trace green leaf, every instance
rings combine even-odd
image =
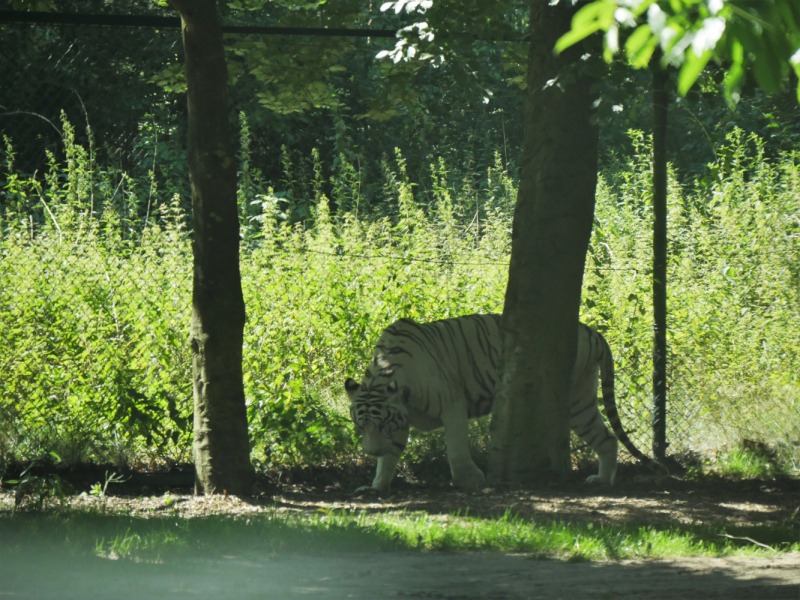
[[[795,17],[792,10],[792,4],[797,8],[800,7],[796,2],[777,2],[774,8],[777,14],[778,14],[789,30],[796,30],[800,28],[800,22]]]
[[[561,37],[556,43],[554,50],[556,53],[560,53],[567,48],[584,39],[602,28],[600,24],[596,23],[590,27],[585,27],[579,30],[572,29]]]
[[[649,25],[643,24],[638,27],[629,37],[625,45],[626,51],[628,54],[629,58],[637,54],[652,36],[652,31]]]
[[[606,30],[614,24],[614,12],[617,4],[612,0],[597,0],[580,9],[573,18],[571,24],[571,29],[557,41],[554,50],[559,53],[599,30]]]
[[[712,52],[707,50],[698,58],[691,49],[686,52],[686,60],[680,70],[678,77],[678,92],[681,96],[685,96],[688,91],[697,79],[712,56]]]
[[[799,79],[798,83],[797,90],[797,96],[799,103],[800,101],[800,67],[795,66],[795,70]]]
[[[637,17],[643,14],[648,10],[650,6],[656,2],[656,0],[641,0],[640,4],[634,8],[629,8]]]
[[[613,16],[616,9],[616,3],[612,0],[595,0],[582,8],[573,16],[571,24],[572,29],[580,29],[598,22],[606,28],[613,22]]]
[[[778,93],[782,87],[782,76],[781,67],[782,63],[773,45],[768,43],[762,45],[764,49],[755,54],[755,59],[753,67],[753,72],[757,82],[767,92],[773,94]]]
[[[730,92],[738,86],[744,74],[744,49],[741,43],[737,38],[732,41],[731,56],[733,62],[726,75],[724,83],[728,96],[730,96]]]
[[[650,26],[645,24],[638,27],[628,39],[625,45],[626,52],[629,60],[634,68],[645,68],[649,63],[653,53],[658,44],[658,38],[652,32]]]

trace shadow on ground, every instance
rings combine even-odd
[[[149,598],[419,598],[458,599],[645,598],[657,600],[679,598],[800,600],[800,554],[777,554],[773,557],[692,558],[598,562],[535,560],[528,556],[497,553],[408,551],[386,539],[344,526],[336,539],[330,532],[301,536],[288,526],[270,526],[249,517],[277,510],[309,514],[342,509],[349,512],[405,511],[441,515],[467,512],[474,517],[490,517],[509,512],[525,520],[585,523],[740,526],[772,528],[778,525],[794,537],[797,530],[800,482],[793,480],[756,481],[686,480],[675,477],[654,478],[636,470],[624,469],[618,486],[601,488],[584,485],[580,473],[561,481],[523,489],[485,488],[469,495],[452,488],[447,478],[400,478],[389,497],[354,496],[351,491],[371,478],[371,468],[338,469],[310,467],[260,475],[253,498],[192,497],[184,471],[177,477],[144,478],[145,484],[111,484],[104,498],[85,493],[93,483],[103,483],[104,472],[77,472],[69,497],[48,499],[45,514],[22,505],[16,513],[14,491],[0,491],[0,597],[36,599]],[[187,527],[199,544],[186,546],[178,535],[170,542],[171,527]],[[139,552],[123,559],[126,531],[138,536]],[[160,541],[147,553],[147,527],[154,528]],[[80,520],[102,523],[94,531]],[[69,544],[56,531],[68,531]],[[215,514],[232,518],[206,519]]]
[[[201,553],[162,558],[149,562],[71,556],[33,543],[10,552],[0,549],[1,596],[30,600],[114,598],[122,600],[198,598],[274,599],[293,598],[408,598],[524,600],[567,598],[647,598],[652,600],[690,598],[737,600],[742,599],[797,600],[800,596],[800,555],[784,555],[774,559],[726,558],[571,563],[559,561],[532,560],[524,556],[472,553],[422,553],[409,551],[314,553],[285,552],[273,556]]]

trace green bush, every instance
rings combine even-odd
[[[765,161],[760,139],[734,131],[717,151],[719,159],[710,169],[715,184],[695,189],[678,186],[672,177],[669,191],[668,356],[668,437],[672,451],[716,449],[745,438],[780,443],[800,441],[799,382],[800,342],[795,334],[800,322],[800,155],[789,153],[776,162]],[[649,398],[651,365],[652,305],[651,301],[652,227],[649,148],[641,133],[633,132],[639,159],[618,165],[606,174],[598,189],[596,222],[585,281],[584,304],[585,319],[605,332],[615,353],[619,380],[618,399],[624,411],[633,409],[639,417],[625,421],[646,430],[650,420]],[[641,436],[641,445],[648,446],[648,435]]]
[[[98,169],[90,155],[72,142],[65,122],[69,161],[63,167],[53,162],[44,180],[9,177],[0,200],[0,450],[4,458],[35,458],[54,451],[66,460],[112,461],[136,466],[191,459],[192,399],[188,331],[191,291],[191,233],[180,197],[161,192],[149,181],[131,181],[124,173]],[[396,318],[435,319],[476,312],[501,312],[506,281],[515,186],[498,159],[477,188],[472,181],[454,181],[442,160],[430,166],[431,179],[419,188],[407,178],[401,155],[385,161],[383,203],[365,214],[357,171],[342,158],[327,199],[318,167],[309,180],[295,186],[286,154],[287,190],[274,191],[254,171],[242,168],[239,201],[242,224],[242,282],[247,308],[244,348],[245,387],[254,461],[269,465],[342,459],[357,452],[341,382],[362,372],[379,332]],[[796,154],[771,162],[764,160],[760,140],[734,133],[712,169],[716,184],[690,189],[670,183],[669,360],[668,438],[673,452],[721,447],[744,437],[794,447],[800,436],[797,328],[800,323],[800,173]],[[606,334],[616,356],[618,401],[625,426],[643,449],[649,450],[651,353],[651,233],[649,141],[633,131],[638,158],[611,165],[598,186],[597,213],[585,278],[583,319]],[[441,438],[419,434],[409,448],[410,461],[423,461],[442,450]],[[288,187],[311,190],[309,198],[288,193]],[[13,150],[7,141],[7,170],[13,173]]]

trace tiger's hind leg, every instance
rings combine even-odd
[[[599,483],[611,485],[615,483],[617,468],[617,464],[618,446],[616,438],[609,434],[609,436],[603,444],[602,452],[596,448],[599,460],[599,470],[598,474],[589,476],[586,481],[589,483]]]
[[[599,483],[611,485],[615,482],[617,467],[618,443],[616,438],[610,433],[605,424],[598,408],[597,400],[594,396],[589,398],[585,397],[579,402],[573,402],[570,425],[572,430],[598,454],[599,462],[599,469],[598,474],[589,476],[586,481],[590,483]]]

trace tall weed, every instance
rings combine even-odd
[[[266,465],[341,459],[356,452],[341,382],[363,371],[380,330],[399,317],[429,320],[476,312],[501,312],[506,281],[515,186],[498,159],[481,183],[453,180],[444,160],[432,163],[428,182],[410,182],[401,154],[384,162],[384,199],[378,211],[366,212],[360,171],[341,157],[330,185],[323,181],[318,155],[294,167],[289,151],[283,153],[287,176],[277,191],[248,162],[247,121],[242,117],[240,215],[242,222],[242,282],[247,308],[244,348],[245,389],[254,459]],[[65,459],[149,465],[191,459],[192,396],[188,336],[192,270],[186,199],[149,181],[133,181],[123,173],[96,165],[90,151],[75,146],[65,122],[66,162],[35,178],[9,177],[3,188],[0,221],[0,448],[4,459],[41,457],[54,450]],[[800,320],[800,176],[797,155],[787,154],[778,162],[765,161],[759,139],[733,133],[712,170],[717,183],[693,190],[670,183],[669,348],[668,436],[672,451],[718,448],[745,438],[782,443],[789,459],[798,460],[794,444],[800,441],[798,324]],[[639,158],[617,163],[603,174],[598,187],[596,221],[585,275],[583,319],[606,334],[616,357],[618,401],[625,426],[644,450],[649,447],[651,358],[651,208],[649,139],[633,131]],[[408,450],[413,461],[441,452],[441,439],[420,433]],[[6,141],[6,163],[13,174],[13,147]]]
[[[734,130],[718,153],[720,160],[710,168],[717,181],[709,189],[679,187],[671,176],[669,191],[668,344],[668,436],[672,451],[713,449],[733,445],[743,437],[790,445],[800,442],[800,380],[798,368],[800,344],[795,333],[800,325],[800,288],[797,283],[800,266],[800,162],[797,153],[785,154],[778,163],[764,160],[762,141]],[[596,222],[585,280],[583,318],[605,332],[616,355],[619,387],[617,397],[624,410],[634,410],[638,417],[628,418],[645,446],[649,440],[652,318],[651,285],[652,221],[649,141],[639,132],[631,132],[639,157],[605,174],[598,188]]]

